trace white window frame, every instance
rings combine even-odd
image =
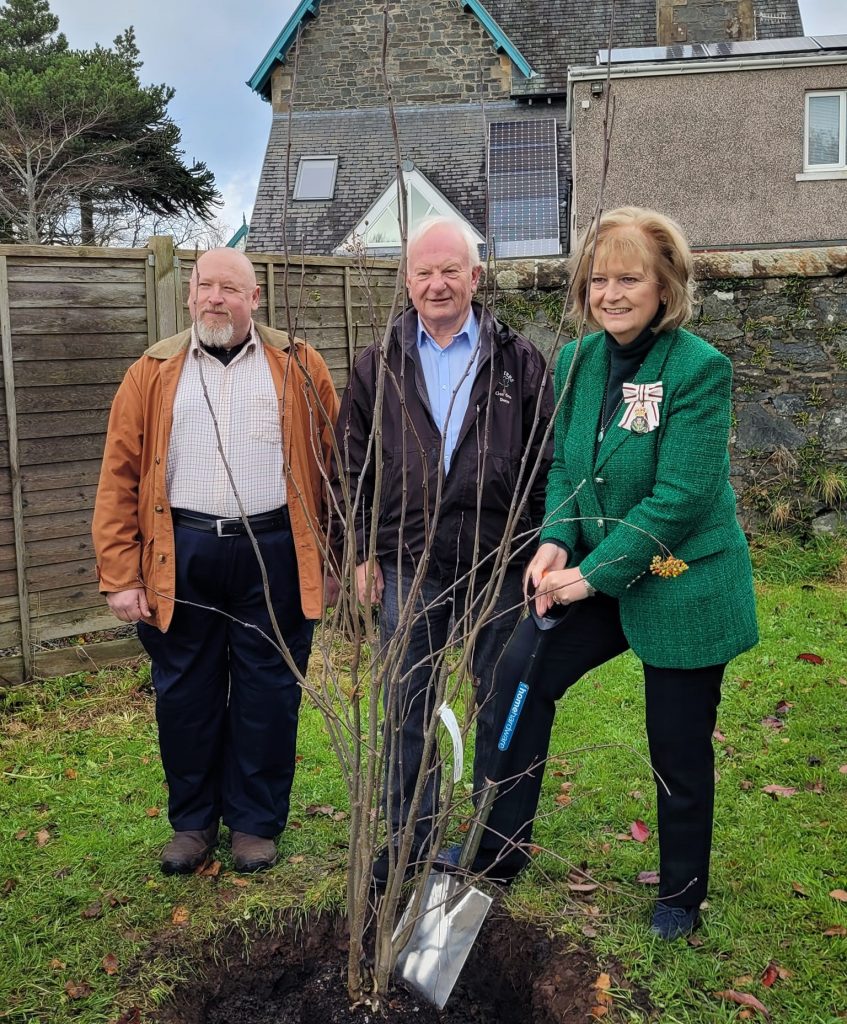
[[[293,194],[293,199],[302,202],[326,202],[334,199],[334,195],[339,159],[337,155],[321,155],[302,155],[299,159]],[[314,197],[304,197],[299,195],[304,164],[309,161],[315,161],[332,162],[333,166],[331,182],[328,196]]]
[[[479,245],[485,245],[485,239],[459,212],[455,207],[417,168],[402,171],[407,191],[407,225],[411,224],[411,187],[413,186],[437,211],[433,216],[451,216],[461,221],[471,231]],[[373,225],[398,196],[397,180],[396,177],[377,199],[354,229],[335,250],[336,255],[349,255],[350,248],[358,241],[366,250],[393,248],[382,242],[371,242],[367,240],[367,232],[369,225]]]
[[[833,90],[814,90],[805,93],[803,172],[795,175],[796,181],[816,180],[847,179],[847,89],[837,89]],[[823,164],[810,164],[809,159],[810,127],[810,103],[813,98],[837,96],[839,100],[839,158],[837,163]]]

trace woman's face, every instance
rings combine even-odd
[[[636,255],[625,257],[612,254],[606,259],[601,248],[597,254],[592,276],[588,283],[590,309],[594,320],[623,346],[635,340],[654,319],[664,298],[664,288],[656,279],[655,271]]]

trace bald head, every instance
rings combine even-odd
[[[259,290],[253,265],[245,254],[232,248],[219,248],[206,251],[198,257],[191,278],[189,294],[189,308],[200,340],[210,346],[227,348],[240,343],[248,336],[253,312],[258,308]]]

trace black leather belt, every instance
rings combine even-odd
[[[218,518],[210,514],[190,510],[172,509],[172,518],[175,525],[202,531],[215,533],[218,537],[245,535],[247,531],[241,518]],[[290,529],[290,521],[287,505],[279,509],[264,513],[248,516],[247,520],[254,534],[281,529]]]

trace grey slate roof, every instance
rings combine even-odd
[[[395,157],[391,130],[385,107],[355,110],[293,113],[291,120],[292,145],[288,194],[290,198],[300,155],[339,155],[339,162],[333,201],[288,201],[284,233],[283,222],[289,118],[281,113],[274,117],[248,240],[248,251],[279,251],[286,236],[291,253],[327,254],[340,245],[395,176]],[[480,104],[438,105],[399,108],[396,113],[404,160],[409,159],[484,236],[485,230],[485,163],[487,136]],[[565,130],[565,104],[514,105],[508,101],[485,106],[487,120],[510,120],[556,117],[560,182],[560,231],[566,235],[567,181],[570,165],[570,136]]]

